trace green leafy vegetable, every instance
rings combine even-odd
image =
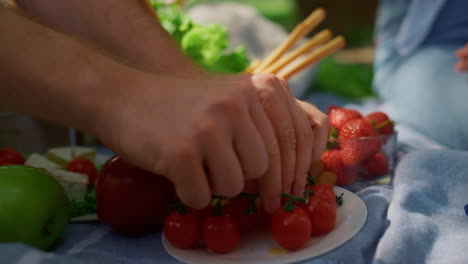
[[[89,189],[82,199],[76,200],[71,200],[71,213],[70,217],[74,217],[81,216],[83,215],[96,213],[96,194],[94,188],[90,189]]]
[[[246,49],[241,46],[236,48],[232,51],[228,53],[229,45],[227,30],[220,25],[215,24],[205,25],[201,25],[194,22],[176,5],[168,5],[159,0],[151,0],[151,4],[158,14],[162,26],[180,46],[183,51],[206,69],[213,72],[230,73],[234,73],[241,72],[249,65],[250,61],[247,56]]]

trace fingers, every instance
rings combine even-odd
[[[456,56],[461,59],[465,57],[468,57],[468,44],[467,44],[462,48],[458,49],[456,52]]]
[[[455,68],[456,71],[459,72],[464,72],[468,71],[468,56],[467,58],[456,63]]]
[[[246,191],[253,191],[257,190],[260,194],[262,203],[264,206],[265,210],[271,213],[275,210],[280,207],[281,203],[282,176],[281,173],[281,155],[277,139],[273,127],[258,98],[255,96],[250,104],[250,113],[253,121],[262,139],[262,141],[266,149],[268,157],[267,169],[263,177],[259,179],[257,186],[251,187],[254,184],[248,184],[246,187]]]
[[[294,127],[296,139],[296,145],[295,174],[292,189],[292,193],[299,196],[303,195],[307,179],[307,171],[310,165],[314,142],[314,134],[306,115],[295,99],[292,95],[286,81],[280,78],[285,93],[289,96],[288,104]]]
[[[464,47],[456,51],[456,56],[461,60],[455,64],[455,69],[458,72],[467,72],[468,70],[468,45],[467,43]]]
[[[265,125],[266,117],[263,117],[263,121],[257,114],[254,121],[252,114],[245,113],[236,120],[236,124],[233,128],[234,134],[234,147],[241,165],[245,180],[261,178],[265,173],[268,166],[268,157],[267,148],[263,139],[266,136],[273,135],[272,128],[268,131],[263,131],[269,127],[254,125],[259,122]],[[254,112],[263,111],[264,110],[256,108]]]
[[[230,198],[234,197],[242,191],[244,187],[244,178],[240,164],[234,151],[232,145],[226,144],[226,141],[219,138],[213,138],[203,142],[205,142],[204,147],[206,155],[206,160],[205,162],[208,176],[210,181],[212,193],[219,196]]]
[[[199,131],[198,136],[201,141],[201,147],[204,154],[204,160],[212,192],[215,195],[226,197],[233,197],[240,193],[244,186],[244,179],[241,166],[234,150],[232,143],[232,136],[231,132],[226,125],[226,121],[220,118],[216,119],[212,118],[199,122],[197,131]]]
[[[330,126],[328,116],[322,112],[314,106],[308,103],[303,101],[297,100],[298,103],[304,111],[308,119],[313,130],[314,138],[314,144],[312,154],[312,162],[316,162],[320,160],[321,156],[325,149],[327,144],[328,134]]]
[[[259,74],[254,76],[253,80],[256,84],[260,100],[267,115],[273,127],[279,147],[281,159],[281,166],[282,188],[283,192],[290,193],[294,179],[295,169],[296,145],[296,137],[292,118],[290,112],[288,102],[288,96],[284,91],[279,80],[276,76],[268,74]],[[270,166],[272,165],[270,161]]]
[[[179,150],[174,153],[173,164],[169,172],[169,178],[173,181],[177,195],[183,204],[196,209],[204,208],[209,205],[211,198],[211,193],[205,172],[202,165],[202,157],[200,153],[196,153],[193,148],[184,146],[177,148]]]

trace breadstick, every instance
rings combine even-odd
[[[244,73],[252,73],[256,67],[258,67],[259,64],[260,66],[261,60],[257,59],[256,59],[255,60],[251,62],[249,66],[244,70]]]
[[[325,10],[321,8],[319,8],[314,11],[302,22],[298,24],[284,41],[265,58],[262,62],[254,71],[254,73],[259,73],[264,71],[271,63],[275,61],[279,58],[293,46],[294,46],[297,41],[312,31],[319,23],[323,21],[326,15]]]
[[[317,62],[322,59],[340,49],[344,47],[346,43],[344,38],[341,36],[337,36],[322,46],[313,51],[294,66],[279,73],[278,76],[283,78],[287,80],[297,73],[301,71],[310,65]]]
[[[326,29],[320,32],[308,41],[298,48],[288,53],[282,58],[272,64],[263,71],[265,73],[270,73],[275,74],[277,73],[288,64],[300,56],[308,52],[322,44],[331,38],[332,34],[330,30]]]

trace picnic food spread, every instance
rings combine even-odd
[[[264,211],[257,194],[243,193],[234,198],[214,197],[210,206],[200,210],[188,208],[178,202],[172,184],[164,177],[141,170],[117,156],[109,158],[104,165],[96,163],[96,149],[76,146],[50,149],[46,154],[32,153],[27,158],[12,148],[0,149],[0,189],[18,190],[22,194],[21,199],[12,200],[7,191],[0,191],[0,206],[0,228],[10,229],[12,232],[1,232],[0,242],[18,241],[45,250],[49,249],[61,235],[70,218],[96,213],[100,221],[122,235],[136,237],[162,230],[166,239],[176,248],[187,249],[204,247],[219,255],[235,251],[243,236],[268,225],[272,237],[283,249],[291,251],[300,250],[313,237],[327,234],[335,228],[337,209],[343,202],[343,198],[332,189],[336,185],[348,185],[357,180],[357,171],[364,172],[372,177],[388,173],[389,165],[381,149],[389,139],[374,139],[379,137],[393,135],[393,124],[384,113],[375,113],[365,116],[353,110],[336,107],[329,111],[332,127],[329,146],[320,163],[312,164],[309,170],[308,185],[303,197],[283,194],[283,205],[271,215]],[[301,70],[342,48],[346,44],[342,36],[332,37],[332,32],[327,29],[321,31],[298,47],[293,49],[297,42],[311,32],[325,17],[325,10],[318,9],[297,26],[279,47],[264,59],[250,62],[242,46],[227,54],[228,43],[225,30],[217,25],[202,26],[195,23],[178,10],[161,4],[157,1],[141,1],[152,13],[157,10],[163,26],[178,42],[183,50],[208,70],[220,72],[270,73],[288,80]],[[26,228],[21,232],[17,232],[19,224]]]

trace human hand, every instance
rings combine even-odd
[[[457,72],[468,72],[468,44],[467,44],[462,48],[461,48],[456,51],[456,56],[461,60],[456,63],[455,68]]]
[[[219,78],[190,80],[148,75],[147,77],[134,79],[133,88],[116,89],[103,104],[103,112],[98,114],[97,135],[105,145],[139,167],[168,177],[175,185],[178,196],[187,205],[198,208],[208,205],[212,194],[228,197],[236,196],[242,189],[246,180],[262,178],[260,191],[268,211],[276,209],[279,205],[274,202],[275,197],[279,198],[281,191],[281,165],[279,161],[279,148],[271,122],[263,109],[256,90],[258,86],[267,87],[275,85],[260,76],[242,76],[234,78],[227,78],[221,83]],[[282,90],[271,88],[271,92],[265,91],[265,98],[280,96],[268,94]],[[268,169],[267,176],[262,177]]]

